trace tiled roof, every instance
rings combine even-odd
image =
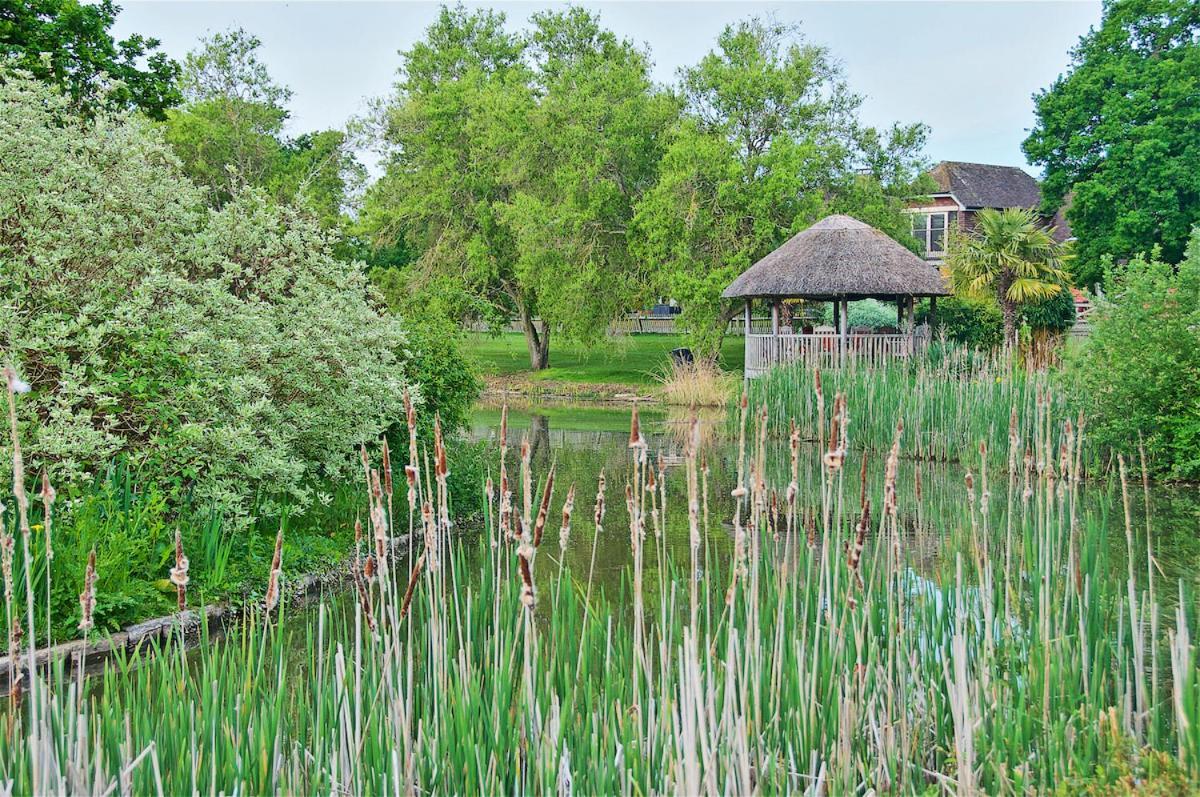
[[[943,161],[931,170],[930,174],[939,187],[939,192],[950,192],[967,208],[1012,208],[1017,207],[1035,209],[1041,204],[1041,194],[1038,181],[1020,168],[1008,166],[948,161]]]

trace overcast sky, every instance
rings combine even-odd
[[[785,22],[798,22],[808,40],[827,46],[845,69],[851,87],[865,98],[861,116],[869,124],[922,121],[932,128],[927,153],[930,160],[959,160],[1027,166],[1019,145],[1033,123],[1031,95],[1063,73],[1077,39],[1100,20],[1099,0],[996,2],[886,0],[882,2],[729,3],[725,2],[587,2],[578,4],[598,11],[606,27],[651,49],[657,81],[672,82],[681,66],[693,64],[712,48],[722,27],[740,18],[768,13]],[[115,30],[118,38],[134,32],[159,38],[168,54],[179,59],[206,33],[242,26],[263,40],[262,56],[276,79],[292,88],[290,133],[344,126],[349,117],[363,113],[368,99],[389,93],[399,64],[398,51],[410,47],[438,14],[438,2],[282,2],[135,0],[124,3]],[[521,28],[530,14],[553,4],[522,2],[476,3],[505,11],[512,28]]]

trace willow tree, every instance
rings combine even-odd
[[[860,99],[849,90],[833,56],[824,48],[806,42],[794,27],[752,18],[726,28],[718,37],[716,48],[680,75],[685,114],[670,132],[658,180],[637,207],[635,247],[640,257],[654,269],[658,291],[682,304],[681,322],[694,349],[714,357],[735,307],[720,298],[722,290],[746,268],[825,214],[842,211],[893,233],[904,245],[911,245],[902,198],[922,191],[916,188],[926,130],[922,125],[896,126],[882,133],[858,122]]]
[[[993,295],[1002,311],[1005,346],[1016,344],[1018,310],[1022,304],[1044,300],[1058,294],[1070,280],[1062,264],[1062,251],[1045,226],[1027,209],[1015,208],[1004,210],[986,209],[978,212],[973,230],[951,236],[947,251],[946,261],[955,293],[970,296]]]
[[[444,9],[423,40],[406,52],[396,94],[384,107],[382,137],[389,153],[385,175],[366,195],[365,222],[377,244],[387,245],[402,239],[420,255],[408,274],[412,291],[444,293],[435,304],[494,322],[517,318],[524,330],[533,369],[548,367],[552,331],[587,344],[603,335],[611,320],[636,303],[643,280],[626,244],[635,201],[653,181],[661,130],[674,118],[674,104],[651,83],[647,54],[601,27],[595,16],[579,8],[535,15],[526,34],[506,32],[502,13]]]

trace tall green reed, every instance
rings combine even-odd
[[[628,535],[634,556],[615,595],[554,564],[548,538],[595,550],[596,537],[552,528],[557,503],[552,473],[535,474],[525,443],[512,463],[503,421],[497,483],[489,479],[487,523],[473,539],[451,538],[446,484],[450,465],[440,439],[428,455],[412,439],[404,470],[409,499],[396,518],[382,487],[392,463],[364,458],[366,517],[355,598],[321,605],[314,616],[252,612],[220,643],[205,632],[194,654],[172,644],[116,657],[93,682],[70,678],[63,660],[33,678],[8,734],[0,734],[0,780],[15,790],[163,793],[752,793],[756,792],[1042,794],[1074,779],[1116,780],[1126,757],[1137,756],[1148,776],[1184,785],[1200,768],[1200,697],[1193,644],[1194,602],[1181,583],[1173,619],[1161,616],[1151,547],[1127,527],[1125,568],[1114,567],[1104,526],[1077,501],[1084,437],[1038,401],[1001,446],[1008,464],[998,465],[991,441],[960,452],[970,470],[957,502],[934,503],[900,465],[918,421],[895,416],[881,457],[852,457],[863,412],[854,396],[836,393],[810,417],[778,422],[766,405],[742,402],[730,527],[709,516],[708,464],[691,428],[680,481],[653,457],[635,419],[626,473],[610,475],[625,488],[627,529],[614,528],[602,481],[593,509],[593,535]],[[687,515],[689,547],[679,558],[659,534],[676,511]],[[722,563],[712,539],[733,535],[732,561]],[[660,568],[660,588],[647,592],[645,565],[654,559]],[[810,455],[798,442],[806,423],[822,442]],[[409,555],[392,555],[392,540],[409,530]],[[786,456],[769,441],[787,435]],[[32,659],[37,634],[22,642]]]

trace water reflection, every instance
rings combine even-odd
[[[621,494],[633,464],[628,444],[629,407],[550,403],[509,407],[510,441],[530,440],[535,476],[542,476],[554,462],[563,496],[568,484],[576,484],[578,498],[574,540],[560,563],[570,578],[586,579],[590,572],[605,591],[620,592],[622,575],[630,560],[628,519]],[[972,527],[964,479],[969,464],[923,463],[905,459],[898,473],[898,518],[909,559],[923,577],[938,580],[953,564],[953,555],[944,551],[947,534]],[[1196,564],[1200,556],[1200,491],[1193,487],[1151,486],[1146,494],[1139,484],[1131,485],[1131,523],[1135,538],[1135,571],[1147,574],[1146,540],[1149,533],[1154,557],[1153,566],[1161,603],[1170,604],[1180,578],[1189,589],[1200,585]],[[689,411],[645,406],[639,412],[653,460],[660,458],[667,482],[668,512],[661,539],[647,549],[646,575],[651,589],[668,582],[666,569],[690,561],[682,463]],[[702,418],[702,458],[707,466],[710,525],[704,537],[703,569],[715,578],[723,572],[731,552],[732,489],[736,479],[737,441],[729,438],[726,416],[718,411]],[[1107,574],[1121,579],[1127,570],[1125,520],[1119,485],[1109,479],[1082,483],[1078,496],[1076,522],[1101,529],[1108,554],[1103,561]],[[798,507],[802,512],[819,513],[821,488],[820,451],[807,444],[801,454]],[[1008,479],[1002,472],[989,472],[991,499],[987,515],[976,519],[989,535],[1003,534],[1008,513]],[[789,480],[790,457],[781,434],[768,443],[768,483],[781,489]],[[471,433],[478,440],[497,440],[500,415],[499,405],[479,404],[474,414]],[[590,528],[592,502],[601,470],[609,482],[608,517],[598,538]],[[839,477],[845,501],[858,503],[862,452],[853,454]],[[878,503],[882,489],[883,456],[868,456],[866,493]],[[831,518],[835,526],[848,531],[854,521],[849,511]],[[975,468],[976,490],[982,491],[982,474]],[[558,550],[551,552],[558,569]]]

